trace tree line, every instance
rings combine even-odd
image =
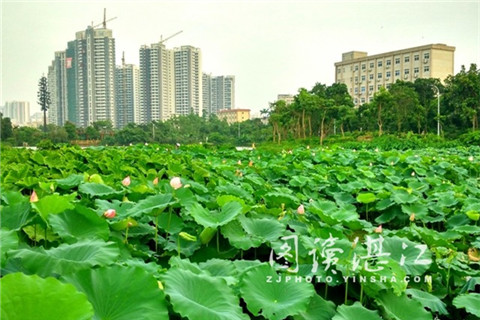
[[[207,118],[194,115],[177,116],[163,122],[157,121],[141,125],[132,123],[121,129],[114,129],[109,121],[96,122],[85,128],[77,127],[69,121],[62,127],[50,124],[46,126],[45,132],[32,127],[13,127],[9,118],[1,118],[1,141],[15,145],[35,145],[43,139],[48,139],[54,143],[62,143],[82,140],[86,141],[93,140],[104,145],[123,145],[139,143],[149,143],[184,144],[204,142],[218,144],[246,145],[268,141],[279,142],[294,139],[301,140],[318,138],[321,144],[327,136],[352,134],[359,135],[370,133],[376,135],[414,133],[423,135],[437,133],[437,124],[440,123],[441,135],[447,138],[455,138],[468,131],[478,131],[480,110],[480,71],[475,63],[467,70],[463,65],[459,73],[447,77],[443,83],[438,79],[417,79],[413,82],[397,81],[388,88],[381,88],[370,101],[356,108],[345,84],[335,83],[329,86],[317,82],[310,91],[301,87],[290,105],[281,99],[270,104],[269,108],[261,111],[268,119],[268,125],[263,123],[260,118],[230,125],[214,116]],[[440,106],[440,117],[437,116],[438,101]]]
[[[267,141],[269,139],[271,130],[268,124],[263,123],[261,119],[255,119],[229,125],[226,121],[219,120],[216,116],[200,117],[194,114],[174,117],[165,121],[156,121],[146,124],[139,124],[131,123],[121,129],[114,129],[110,121],[98,121],[85,128],[77,127],[71,122],[66,122],[64,126],[59,126],[52,124],[48,124],[44,133],[38,128],[13,126],[9,118],[2,118],[1,135],[2,141],[10,144],[19,146],[26,145],[33,146],[46,139],[54,143],[87,143],[109,145],[126,145],[140,143],[183,144],[206,143],[240,145],[250,145],[251,143]]]
[[[311,90],[300,88],[294,98],[293,103],[288,104],[281,99],[270,104],[269,109],[262,110],[262,113],[267,114],[272,128],[272,140],[278,142],[289,139],[304,139],[314,136],[319,137],[321,144],[326,135],[337,134],[345,135],[345,131],[354,132],[375,132],[380,136],[385,133],[398,134],[409,132],[420,134],[436,133],[439,120],[442,136],[453,138],[469,130],[478,130],[478,119],[480,112],[480,71],[475,64],[471,64],[468,70],[463,66],[458,74],[447,77],[443,83],[438,79],[418,79],[414,82],[407,82],[398,80],[387,89],[383,87],[375,93],[372,100],[356,108],[345,84],[335,83],[329,86],[317,82]],[[440,117],[437,116],[438,100],[440,107]]]

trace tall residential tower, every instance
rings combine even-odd
[[[175,113],[179,115],[185,115],[190,113],[194,113],[200,116],[203,114],[202,105],[203,101],[202,96],[202,68],[201,53],[200,49],[192,46],[184,46],[174,49],[175,90]]]

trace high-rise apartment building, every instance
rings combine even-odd
[[[140,104],[138,120],[141,123],[146,123],[151,121],[166,120],[170,118],[175,112],[175,84],[174,61],[174,54],[173,50],[167,49],[163,43],[159,42],[150,46],[142,46],[140,49]]]
[[[96,121],[108,120],[115,125],[115,48],[115,40],[112,35],[112,30],[104,28],[95,28],[90,26],[84,31],[76,32],[76,38],[72,45],[69,44],[69,54],[73,53],[73,56],[67,55],[68,61],[74,66],[75,80],[75,90],[76,94],[75,101],[75,121],[78,126],[85,127]]]
[[[68,103],[67,71],[67,61],[71,62],[71,59],[67,60],[66,55],[66,51],[57,51],[51,65],[48,69],[48,91],[49,89],[51,103],[47,112],[48,119],[48,123],[63,126],[68,119],[69,112]]]
[[[230,109],[235,109],[235,77],[231,75],[225,76],[213,76],[203,73],[203,110],[209,114],[217,114],[219,110]]]
[[[367,103],[373,99],[373,95],[382,87],[389,88],[396,80],[413,81],[418,78],[438,78],[442,81],[449,75],[453,74],[455,47],[444,45],[446,44],[431,44],[422,46],[368,56],[366,52],[354,51],[342,54],[342,62],[335,62],[335,82],[346,84],[349,92],[353,99],[356,106]]]
[[[140,112],[139,111],[139,102],[140,98],[139,89],[139,70],[138,66],[131,64],[122,64],[121,66],[117,66],[115,74],[115,86],[116,94],[115,92],[116,106],[116,122],[115,124],[117,128],[123,128],[129,123],[139,123]]]
[[[174,61],[175,83],[175,113],[179,115],[185,115],[193,112],[201,117],[203,113],[202,106],[203,103],[202,94],[203,89],[202,84],[202,70],[201,53],[200,49],[192,46],[182,46],[182,47],[174,49]]]
[[[3,117],[7,118],[7,117],[11,119],[12,124],[17,125],[25,125],[30,122],[30,103],[23,101],[13,101],[9,102],[6,102],[4,108],[3,113]]]

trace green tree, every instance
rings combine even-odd
[[[11,121],[12,120],[8,117],[3,117],[3,115],[2,114],[1,121],[1,131],[0,133],[1,139],[5,141],[7,139],[13,136],[13,127]]]
[[[396,132],[402,132],[402,128],[406,131],[414,130],[415,126],[419,134],[420,133],[423,120],[423,109],[419,102],[418,96],[414,88],[414,83],[397,80],[397,82],[392,85],[389,91],[391,93],[393,101],[395,123],[396,123]]]
[[[68,121],[64,124],[64,128],[67,133],[67,139],[71,141],[71,140],[75,140],[78,139],[77,130],[75,124],[69,121]]]
[[[374,94],[373,100],[370,104],[370,109],[368,115],[372,117],[376,121],[378,128],[378,133],[380,137],[383,133],[384,129],[384,125],[386,114],[388,115],[391,111],[393,107],[393,98],[390,92],[383,87],[381,87],[379,91]]]
[[[446,85],[446,89],[445,96],[453,110],[453,112],[459,115],[460,119],[465,120],[469,119],[473,131],[477,130],[479,126],[478,122],[479,122],[478,118],[480,113],[480,70],[478,69],[476,64],[471,64],[469,70],[466,70],[465,66],[462,66],[461,71],[456,75],[447,77],[445,81]]]
[[[50,97],[50,93],[48,90],[48,82],[46,77],[42,76],[39,81],[38,86],[37,99],[38,97],[38,103],[41,107],[41,111],[43,111],[44,115],[44,132],[48,131],[47,130],[47,121],[46,114],[51,102]]]

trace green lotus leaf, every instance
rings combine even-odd
[[[382,319],[379,315],[377,311],[373,311],[368,309],[364,307],[357,301],[352,305],[348,306],[346,305],[342,305],[337,308],[337,314],[331,320],[380,320]]]
[[[427,292],[416,289],[407,289],[405,293],[414,300],[418,301],[426,308],[434,312],[438,313],[442,315],[448,315],[448,312],[446,308],[446,304],[439,298]]]
[[[170,202],[172,195],[170,194],[159,194],[157,195],[153,195],[141,200],[128,210],[127,211],[127,215],[134,217],[140,217],[145,214],[149,214],[158,215],[163,212],[163,210],[174,202]]]
[[[0,229],[0,242],[1,266],[4,267],[7,259],[6,255],[9,250],[17,249],[19,244],[19,240],[16,232],[15,231],[11,231],[4,229]]]
[[[480,294],[478,293],[469,293],[467,294],[459,295],[453,299],[453,305],[458,308],[465,308],[467,312],[472,314],[478,317],[480,317]]]
[[[277,240],[282,236],[285,230],[285,225],[279,222],[278,220],[265,218],[260,219],[248,218],[244,216],[240,216],[239,220],[243,228],[247,233],[253,237],[258,237],[264,242],[269,242]]]
[[[375,201],[376,201],[377,198],[376,198],[375,194],[371,193],[360,193],[356,198],[358,202],[365,204],[371,203]]]
[[[301,312],[297,315],[294,316],[294,320],[331,320],[335,313],[335,305],[332,301],[324,300],[320,295],[315,294],[311,299],[307,309],[305,312]]]
[[[74,174],[62,179],[56,179],[57,186],[63,189],[68,190],[78,186],[84,181],[84,176],[81,174]]]
[[[31,205],[37,210],[44,221],[47,221],[48,216],[51,214],[58,214],[63,212],[69,209],[74,209],[74,204],[72,203],[76,196],[76,194],[74,193],[67,196],[56,195],[49,195],[41,198],[38,202],[35,202]]]
[[[74,210],[69,210],[57,215],[50,215],[48,220],[54,232],[67,241],[71,242],[75,242],[79,239],[90,239],[97,238],[107,240],[109,236],[109,231],[108,224],[104,218],[98,216],[94,210],[78,205],[77,205]]]
[[[77,291],[75,287],[70,284],[65,284],[54,278],[50,278],[43,279],[36,275],[26,275],[22,273],[14,273],[6,275],[0,279],[0,292],[1,310],[0,314],[2,319],[15,320],[41,320],[52,319],[73,320],[85,320],[92,319],[93,313],[92,305],[88,301],[86,296],[82,293]]]
[[[399,320],[432,320],[432,314],[426,311],[423,306],[420,302],[409,298],[405,295],[397,296],[389,291],[383,291],[377,296],[376,300],[384,311],[386,315],[392,319]]]
[[[252,235],[248,234],[244,231],[242,226],[238,220],[234,220],[229,223],[221,227],[221,232],[224,237],[228,239],[229,242],[233,247],[244,250],[248,250],[250,248],[256,248],[260,246],[263,242],[262,238]]]
[[[106,242],[99,240],[84,240],[73,244],[62,244],[58,247],[47,250],[40,248],[33,248],[10,251],[11,258],[21,258],[21,263],[28,271],[43,276],[48,276],[55,273],[65,275],[82,269],[111,264],[115,262],[120,253],[116,244],[112,242]]]
[[[226,224],[236,218],[242,212],[242,208],[241,204],[235,201],[226,203],[221,209],[220,212],[216,211],[210,211],[202,207],[199,203],[195,203],[190,206],[188,212],[194,219],[197,223],[205,227],[210,227],[215,228]]]
[[[156,279],[150,274],[138,267],[130,267],[112,266],[95,269],[86,269],[64,277],[66,281],[74,285],[77,289],[85,294],[92,305],[95,313],[93,320],[99,320],[103,319],[116,320],[147,319],[168,319],[168,313],[164,293],[159,289],[159,285]]]
[[[392,191],[391,198],[395,203],[400,204],[411,203],[416,202],[418,201],[418,197],[413,194],[408,192],[407,190],[401,189],[396,189]]]
[[[164,277],[165,291],[169,297],[174,310],[182,316],[192,320],[219,320],[230,319],[235,320],[248,319],[247,315],[243,314],[239,305],[239,301],[233,292],[222,279],[211,277],[204,274],[195,274],[190,271],[177,268],[172,268],[166,272]]]
[[[256,316],[260,315],[271,320],[280,320],[289,316],[293,316],[306,311],[311,299],[315,292],[311,283],[303,282],[287,281],[284,274],[282,281],[277,282],[278,275],[274,269],[268,265],[264,264],[251,269],[244,274],[241,281],[240,289],[242,298],[245,300],[248,310]],[[295,275],[291,275],[293,279]]]
[[[390,258],[398,262],[405,270],[408,275],[422,275],[430,266],[432,262],[432,256],[431,252],[426,245],[410,241],[406,238],[393,237],[389,238],[384,238],[383,245],[383,252],[390,254]]]
[[[122,194],[122,191],[118,191],[109,186],[103,184],[97,183],[83,183],[78,187],[79,192],[91,196],[89,197],[108,198],[112,198]]]
[[[31,206],[29,202],[20,202],[1,208],[0,220],[0,224],[2,228],[6,228],[12,230],[19,230],[27,224],[33,219],[36,214],[35,212],[31,210]]]

